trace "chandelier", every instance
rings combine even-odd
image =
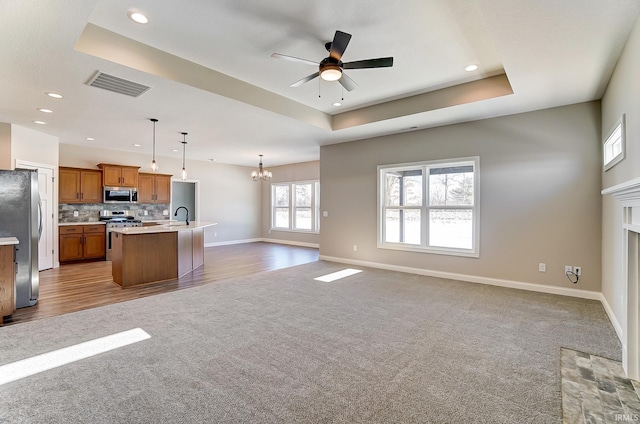
[[[269,181],[272,177],[272,172],[267,170],[263,169],[263,165],[262,160],[263,155],[262,154],[258,155],[260,156],[259,168],[257,171],[255,170],[251,172],[251,178],[255,181],[261,180],[265,181]]]

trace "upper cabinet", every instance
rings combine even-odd
[[[102,163],[97,166],[102,169],[103,175],[103,186],[128,187],[138,188],[138,171],[139,167],[108,164],[102,164]]]
[[[159,174],[139,173],[138,203],[170,203],[171,179],[171,175]]]
[[[95,170],[75,168],[59,167],[59,203],[102,203],[102,171]]]

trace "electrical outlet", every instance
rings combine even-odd
[[[357,251],[358,248],[357,245],[354,244],[353,246],[353,250],[354,252]]]
[[[217,232],[214,232],[214,237],[217,237]]]
[[[579,266],[574,266],[573,271],[577,276],[581,276],[581,267]]]
[[[323,217],[328,217],[329,215],[328,211],[323,211]]]
[[[546,272],[546,264],[544,263],[539,263],[539,272]]]
[[[565,273],[565,274],[573,272],[573,267],[571,266],[566,266],[564,267]]]
[[[73,213],[73,217],[79,217],[79,212],[76,210],[74,210]]]

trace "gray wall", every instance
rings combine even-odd
[[[626,158],[606,172],[602,172],[602,189],[608,188],[640,177],[640,80],[637,75],[640,64],[640,22],[637,22],[619,59],[602,101],[602,122],[601,145],[608,133],[622,114],[626,114]],[[622,208],[618,201],[610,195],[602,196],[603,211],[602,234],[603,245],[602,266],[602,291],[615,316],[625,332],[626,330],[626,284],[623,273],[623,246],[621,221]]]
[[[600,227],[601,223],[600,172],[600,102],[592,102],[528,113],[321,147],[320,163],[321,185],[321,208],[330,214],[321,220],[320,252],[322,256],[458,274],[587,290],[600,291],[601,259]],[[377,165],[463,157],[480,156],[480,258],[469,258],[381,249],[377,249],[377,173]],[[577,287],[570,283],[564,274],[564,265],[583,266],[583,274]],[[547,263],[547,273],[538,272],[538,262]],[[353,244],[358,244],[358,252],[353,251]]]
[[[271,216],[271,201],[270,192],[272,183],[290,182],[314,180],[320,180],[320,166],[319,161],[306,162],[267,168],[273,173],[273,179],[269,182],[261,182],[262,200],[262,237],[269,240],[295,244],[317,246],[319,243],[319,234],[313,234],[270,230]]]

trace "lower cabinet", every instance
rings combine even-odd
[[[16,276],[15,249],[15,245],[2,245],[0,248],[0,326],[3,322],[3,317],[13,314],[16,308],[16,297],[15,299],[16,284],[15,280]]]
[[[89,259],[104,259],[106,254],[106,229],[105,225],[100,224],[96,225],[81,225],[59,226],[59,254],[61,263],[66,262],[77,261]]]

